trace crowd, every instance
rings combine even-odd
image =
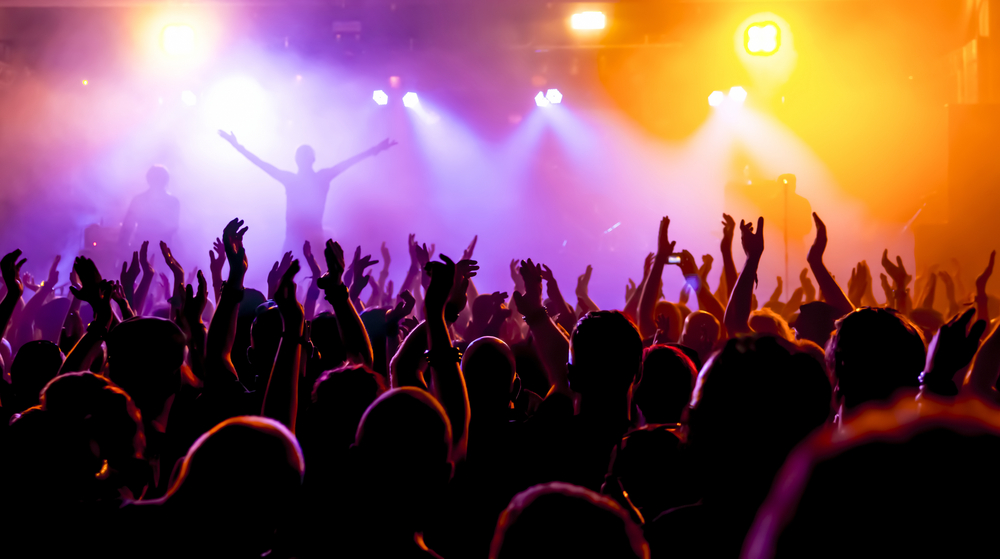
[[[844,291],[824,264],[826,225],[813,213],[816,236],[793,294],[782,302],[782,285],[760,306],[754,293],[764,244],[764,221],[739,223],[724,214],[720,275],[711,289],[712,255],[696,259],[669,239],[669,218],[660,222],[656,253],[645,258],[642,281],[630,284],[621,310],[600,310],[587,294],[591,268],[577,281],[575,305],[563,294],[550,269],[529,259],[510,262],[512,292],[478,293],[473,241],[455,261],[409,238],[409,269],[394,295],[384,243],[380,274],[368,270],[380,262],[328,240],[319,261],[306,241],[299,261],[289,252],[271,267],[264,290],[245,286],[247,226],[235,218],[212,247],[210,274],[187,274],[165,242],[159,246],[168,274],[156,272],[146,242],[112,281],[85,256],[74,260],[69,297],[56,296],[59,258],[43,283],[22,274],[19,249],[2,258],[0,421],[0,555],[7,557],[283,557],[610,558],[994,555],[1000,459],[1000,330],[990,325],[997,301],[986,294],[994,258],[967,292],[960,275],[929,267],[914,281],[899,258],[882,257],[882,304],[866,261],[855,267]],[[686,280],[677,302],[662,294],[663,273],[676,267]],[[746,260],[738,271],[731,246],[737,233]],[[308,275],[304,294],[295,281]]]

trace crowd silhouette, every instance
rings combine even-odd
[[[578,278],[575,306],[560,289],[550,267],[527,258],[510,261],[512,283],[504,291],[478,292],[475,241],[455,260],[409,238],[409,266],[394,295],[384,242],[381,274],[369,270],[380,261],[327,239],[317,259],[310,243],[321,229],[312,196],[324,195],[331,179],[356,161],[393,146],[388,141],[333,168],[314,172],[312,149],[299,148],[299,174],[275,170],[223,134],[236,148],[288,188],[290,252],[273,264],[261,290],[245,285],[252,230],[239,219],[229,221],[212,247],[209,274],[188,274],[169,249],[176,216],[162,215],[151,225],[140,218],[168,197],[166,169],[151,169],[149,199],[134,206],[122,244],[138,247],[114,279],[84,256],[75,258],[68,297],[57,296],[59,257],[41,284],[23,273],[19,249],[2,257],[0,420],[0,555],[7,557],[283,557],[610,558],[990,555],[997,521],[995,472],[1000,456],[1000,329],[993,326],[988,285],[995,255],[968,292],[959,274],[931,267],[914,280],[898,257],[883,256],[879,304],[869,264],[858,262],[844,290],[823,263],[829,232],[814,212],[815,237],[792,295],[782,301],[782,283],[762,306],[754,293],[764,247],[764,218],[741,222],[723,214],[720,270],[713,291],[712,254],[696,258],[670,239],[668,217],[659,222],[656,252],[645,257],[641,281],[629,284],[620,310],[599,309],[588,294],[591,266]],[[686,284],[676,301],[662,295],[663,275],[678,270]],[[155,271],[149,243],[158,243],[166,274]],[[745,257],[739,270],[732,249],[737,233]],[[940,281],[947,300],[934,296]]]

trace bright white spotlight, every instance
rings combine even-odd
[[[558,89],[548,89],[544,97],[552,104],[560,104],[563,98],[563,96]]]
[[[197,97],[195,93],[189,90],[186,90],[181,93],[181,100],[184,105],[190,106],[194,106],[197,102]]]
[[[414,108],[419,106],[419,99],[416,93],[412,92],[408,92],[403,96],[402,100],[405,107],[410,108]]]
[[[721,91],[713,91],[708,97],[708,102],[710,106],[715,107],[720,106],[724,102],[725,98],[725,94]]]
[[[547,107],[551,105],[550,101],[546,97],[544,93],[538,92],[534,99],[537,106],[542,107]]]
[[[179,24],[165,26],[162,33],[162,47],[165,53],[172,56],[182,56],[191,54],[194,50],[195,42],[195,36],[193,28],[187,25]]]
[[[755,23],[747,27],[744,37],[744,45],[748,53],[755,55],[765,56],[774,54],[778,49],[780,45],[780,28],[773,22]]]
[[[730,99],[737,104],[742,105],[747,97],[747,92],[743,87],[739,86],[735,86],[730,89],[729,94]]]
[[[378,105],[383,106],[388,103],[388,95],[384,91],[380,90],[376,90],[373,94],[373,99]]]
[[[578,30],[598,30],[606,28],[606,15],[599,11],[588,11],[586,12],[576,13],[571,16],[571,28]]]

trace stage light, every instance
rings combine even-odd
[[[576,13],[571,16],[571,28],[578,30],[598,30],[606,28],[606,16],[602,12],[596,11],[590,11],[586,12]]]
[[[384,91],[380,90],[376,90],[373,94],[373,99],[378,105],[383,106],[387,104],[389,99],[387,95]]]
[[[408,92],[403,96],[402,100],[405,107],[410,108],[414,108],[419,106],[419,99],[416,93],[412,92]]]
[[[774,54],[778,49],[780,45],[780,29],[776,23],[772,22],[763,22],[749,25],[746,29],[744,36],[744,45],[747,52],[753,55],[766,56]]]
[[[710,106],[715,107],[720,106],[724,102],[725,98],[725,94],[721,91],[713,91],[708,97],[708,102]]]
[[[553,104],[560,104],[563,98],[563,96],[558,89],[547,89],[545,96],[546,100]]]
[[[172,56],[182,56],[191,54],[194,50],[195,42],[194,30],[189,25],[176,24],[165,26],[162,33],[162,47],[165,53]]]
[[[735,86],[730,89],[729,94],[729,98],[734,102],[740,105],[743,104],[747,97],[747,92],[743,87],[739,86]]]
[[[89,82],[87,79],[83,79],[81,82],[81,83],[83,86],[87,86]]]
[[[182,103],[188,106],[194,106],[197,102],[197,97],[195,93],[189,90],[186,90],[181,93],[181,99]]]
[[[538,92],[534,99],[537,106],[542,107],[547,107],[551,105],[550,101],[546,97],[544,93]]]

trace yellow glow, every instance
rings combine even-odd
[[[713,91],[708,98],[708,102],[710,106],[715,107],[720,106],[723,102],[725,98],[725,94],[721,91]]]
[[[164,27],[162,34],[162,47],[165,53],[172,56],[184,56],[192,54],[195,48],[195,35],[194,31],[190,26],[181,24],[175,24]]]
[[[89,83],[87,79],[83,79],[81,83],[85,86]]]
[[[571,28],[579,30],[598,30],[606,28],[606,17],[604,13],[599,11],[588,11],[571,15]]]
[[[746,50],[752,54],[765,55],[770,55],[777,51],[779,46],[779,29],[774,23],[769,22],[748,26],[746,33]]]
[[[794,43],[794,38],[789,25],[785,20],[776,14],[768,12],[753,14],[738,25],[734,31],[733,40],[734,51],[752,78],[755,94],[766,98],[775,93],[776,89],[787,82],[797,64],[797,53]],[[765,49],[757,52],[750,52],[750,30],[755,27],[760,31],[754,31],[754,48]],[[771,46],[769,37],[774,33],[774,51],[768,52],[766,48]],[[773,25],[771,32],[766,29]]]

